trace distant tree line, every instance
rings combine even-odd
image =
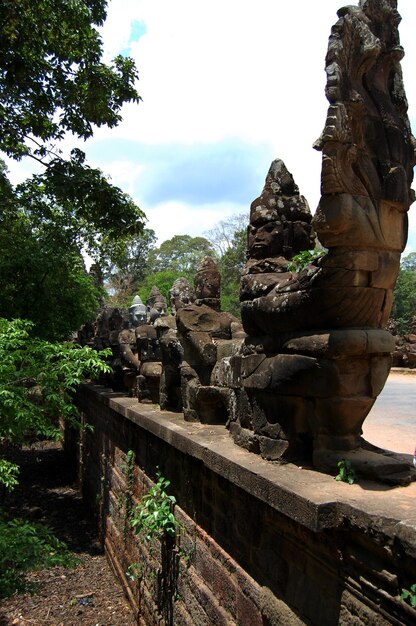
[[[412,319],[416,314],[416,252],[412,252],[402,259],[398,276],[394,290],[394,302],[391,317],[397,323],[397,331],[401,336],[410,332],[412,324]]]
[[[239,289],[240,275],[246,259],[246,226],[249,218],[242,213],[219,222],[203,236],[177,235],[157,246],[154,231],[145,228],[141,235],[127,238],[119,246],[117,255],[112,254],[115,260],[105,271],[106,303],[124,306],[129,304],[134,294],[138,293],[145,303],[153,286],[157,286],[166,298],[175,279],[182,276],[188,279],[192,285],[198,266],[205,255],[211,256],[217,263],[221,276],[222,309],[239,316]]]
[[[85,154],[77,147],[65,157],[59,143],[69,134],[82,141],[92,136],[95,126],[114,127],[120,122],[123,103],[140,101],[136,87],[137,69],[131,57],[116,56],[108,65],[102,62],[102,41],[98,30],[106,18],[107,0],[3,0],[0,4],[0,154],[13,160],[32,159],[38,164],[39,172],[17,186],[11,183],[4,160],[0,160],[0,489],[12,489],[18,481],[18,467],[8,459],[9,447],[32,441],[41,436],[59,436],[58,416],[77,422],[77,410],[73,403],[73,392],[84,377],[108,370],[104,355],[63,341],[68,335],[96,313],[98,298],[104,296],[84,268],[83,254],[87,254],[104,267],[114,262],[113,254],[122,248],[125,240],[143,234],[144,214],[128,195],[112,184],[101,171],[88,165]]]

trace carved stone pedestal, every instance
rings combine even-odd
[[[230,431],[234,441],[269,460],[296,460],[300,462],[312,462],[317,469],[337,474],[337,463],[342,459],[351,459],[358,474],[373,478],[377,476],[388,482],[403,484],[412,480],[413,471],[409,463],[366,444],[361,437],[361,426],[385,383],[389,372],[394,339],[387,331],[376,329],[346,329],[295,334],[272,338],[247,338],[241,355],[233,357],[233,368],[240,373],[235,387],[236,409],[230,423]]]

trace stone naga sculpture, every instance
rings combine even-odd
[[[346,6],[338,12],[339,19],[332,29],[326,60],[328,112],[325,128],[315,147],[322,151],[321,199],[311,225],[306,205],[298,194],[290,175],[279,161],[272,164],[263,193],[252,205],[248,238],[248,260],[241,286],[242,316],[244,328],[248,334],[241,355],[234,358],[237,409],[229,427],[236,442],[258,451],[266,458],[277,459],[311,451],[315,468],[335,472],[340,459],[349,459],[358,473],[393,483],[407,483],[413,476],[408,461],[370,446],[361,437],[362,424],[388,377],[394,340],[385,329],[392,305],[392,294],[407,236],[407,212],[414,198],[411,188],[415,158],[415,141],[411,134],[400,65],[403,50],[399,44],[397,2],[393,0],[360,0],[358,7]],[[311,248],[313,240],[312,226],[328,253],[297,273],[289,272],[286,260],[299,250],[298,241],[303,240],[303,249]]]

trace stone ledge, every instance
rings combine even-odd
[[[162,411],[155,405],[139,404],[135,398],[129,398],[98,385],[83,385],[100,402],[107,405],[113,410],[180,451],[201,461],[211,470],[293,520],[316,532],[327,529],[341,527],[346,519],[353,521],[355,525],[392,538],[396,537],[406,544],[409,554],[416,554],[416,515],[414,505],[416,493],[416,483],[403,487],[392,488],[368,481],[361,481],[357,484],[349,485],[335,481],[333,477],[288,463],[284,465],[269,462],[235,445],[224,426],[185,422],[181,413]]]

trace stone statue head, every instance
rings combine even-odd
[[[133,299],[131,306],[129,308],[129,320],[132,327],[136,327],[147,323],[147,307],[143,303],[140,297],[137,294]]]
[[[178,310],[184,306],[194,301],[195,297],[194,290],[187,279],[184,277],[180,277],[175,280],[169,292],[169,297],[171,309],[172,314],[175,315]]]
[[[221,277],[217,265],[212,257],[207,255],[203,257],[197,269],[194,280],[195,296],[197,300],[203,300],[207,298],[214,299],[220,299],[220,289]]]
[[[258,260],[281,256],[289,259],[299,251],[314,248],[314,233],[310,226],[312,216],[306,199],[301,196],[292,176],[281,159],[275,159],[270,166],[261,195],[251,203],[250,214],[250,223],[247,233],[247,241],[248,257]]]
[[[167,307],[166,300],[163,295],[160,291],[158,287],[153,286],[147,301],[147,305],[152,313],[152,317],[154,317],[153,309],[158,312],[159,316],[166,315],[167,311]]]

